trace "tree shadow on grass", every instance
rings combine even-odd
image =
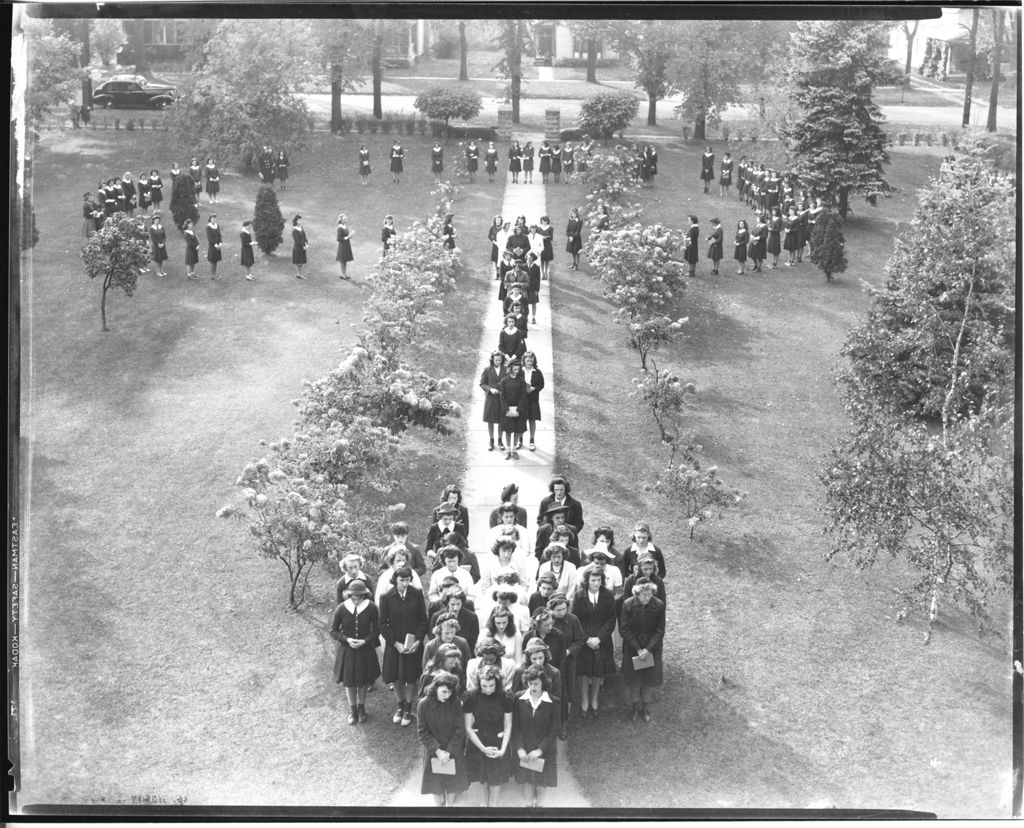
[[[792,571],[786,568],[787,562],[782,556],[774,540],[759,534],[746,533],[737,540],[710,534],[700,542],[688,544],[688,554],[696,559],[712,564],[740,582],[752,582],[788,585],[792,579]]]
[[[751,346],[763,336],[754,328],[721,311],[716,305],[716,295],[705,289],[691,289],[684,296],[680,316],[688,316],[689,320],[682,329],[678,347],[688,363],[725,362],[750,357],[754,352]]]
[[[831,782],[820,778],[816,766],[779,740],[758,732],[756,726],[738,713],[729,696],[740,697],[744,689],[735,685],[712,687],[684,672],[684,665],[666,665],[664,685],[656,690],[650,724],[629,722],[630,705],[621,679],[611,679],[602,693],[602,720],[597,723],[574,720],[567,752],[575,773],[593,805],[601,807],[678,808],[755,807],[803,807],[822,800],[837,801]],[[616,745],[612,753],[607,750],[609,744]]]

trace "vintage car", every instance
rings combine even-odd
[[[115,108],[128,108],[145,107],[161,109],[171,105],[174,101],[175,87],[148,81],[142,76],[132,75],[117,75],[98,85],[93,91],[92,102],[94,107]]]

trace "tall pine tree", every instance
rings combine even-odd
[[[898,83],[899,68],[887,58],[889,26],[882,24],[838,20],[802,22],[793,38],[789,71],[790,96],[803,114],[782,130],[795,171],[807,188],[823,197],[826,203],[837,206],[843,220],[848,216],[850,192],[861,193],[871,205],[892,189],[883,177],[883,169],[890,161],[886,148],[890,140],[882,128],[883,116],[872,100],[872,88],[881,83]]]

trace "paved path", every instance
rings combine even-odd
[[[501,304],[497,300],[497,283],[489,273],[489,262],[470,262],[480,278],[487,278],[493,295],[485,316],[476,372],[472,378],[475,393],[467,417],[466,476],[462,484],[464,501],[470,513],[470,549],[485,550],[489,514],[499,501],[502,488],[513,481],[520,487],[519,502],[528,512],[528,531],[532,537],[538,506],[547,492],[547,483],[552,475],[555,455],[555,427],[553,405],[552,340],[549,283],[543,281],[537,308],[537,324],[529,327],[528,348],[535,353],[547,386],[541,393],[542,421],[538,422],[536,436],[537,452],[528,451],[528,433],[518,460],[505,460],[503,452],[489,450],[486,424],[482,421],[484,396],[476,390],[477,381],[487,363],[489,354],[497,347],[499,333],[503,325]],[[507,184],[501,213],[507,221],[524,214],[529,225],[546,213],[544,189],[536,172],[534,184]],[[565,742],[559,742],[558,786],[547,793],[545,808],[579,808],[588,806],[566,760]],[[390,803],[396,807],[433,807],[432,797],[419,794],[422,769],[419,765]],[[525,807],[527,801],[522,790],[511,782],[501,790],[501,807]],[[460,806],[482,807],[481,785],[475,784],[459,799]],[[521,142],[529,140],[539,147],[543,135],[517,135]],[[553,278],[558,278],[558,272],[552,267]],[[423,751],[417,742],[415,750]]]

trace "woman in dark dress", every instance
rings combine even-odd
[[[516,324],[516,317],[508,314],[505,318],[505,326],[499,334],[498,350],[503,354],[507,368],[512,361],[520,358],[526,349],[525,339]]]
[[[463,698],[463,707],[467,740],[466,762],[469,782],[480,782],[483,788],[484,807],[497,807],[501,787],[510,777],[512,768],[510,747],[513,715],[513,700],[504,692],[501,670],[492,664],[479,668],[476,679],[478,689],[468,691]]]
[[[623,565],[622,570],[624,575],[635,574],[637,561],[641,555],[648,554],[657,561],[657,568],[659,576],[664,578],[666,574],[665,558],[661,549],[653,543],[652,533],[649,524],[641,521],[636,524],[632,534],[629,548],[623,554]]]
[[[351,232],[347,225],[347,217],[343,214],[339,214],[337,221],[337,246],[336,261],[338,261],[340,266],[340,278],[346,280],[350,278],[347,273],[347,266],[349,262],[353,261],[353,256],[351,244]]]
[[[548,608],[552,614],[553,628],[561,634],[565,648],[563,659],[557,666],[563,679],[563,697],[560,704],[562,724],[559,736],[564,741],[567,737],[567,728],[570,705],[578,705],[577,661],[580,650],[584,647],[586,638],[579,621],[569,610],[569,600],[565,592],[555,591],[548,600]]]
[[[391,576],[392,588],[385,593],[380,602],[380,631],[385,643],[382,674],[383,681],[393,685],[398,706],[392,720],[396,724],[406,727],[411,724],[417,683],[422,673],[422,654],[420,650],[427,633],[428,622],[425,600],[422,592],[411,586],[412,570],[404,566],[395,570]],[[405,646],[408,637],[410,647]]]
[[[159,210],[162,202],[162,181],[158,171],[156,169],[152,169],[149,174],[150,199],[154,207],[154,210]]]
[[[459,793],[466,790],[469,784],[466,774],[465,749],[465,721],[462,703],[457,694],[458,678],[450,673],[441,670],[435,676],[417,706],[417,734],[424,747],[424,766],[420,793],[433,795],[436,805],[442,807],[454,805]],[[451,769],[450,773],[435,773],[433,767],[435,759]]]
[[[754,266],[751,272],[761,272],[761,266],[765,256],[767,233],[768,231],[767,224],[763,215],[757,215],[748,250],[750,257],[754,261]]]
[[[152,251],[152,258],[157,268],[158,276],[166,276],[163,263],[169,258],[166,249],[166,231],[162,224],[161,215],[155,212],[149,230]]]
[[[667,595],[663,579],[657,574],[658,562],[649,551],[639,555],[636,561],[633,573],[627,577],[623,584],[623,596],[633,595],[632,588],[640,578],[646,578],[655,586],[655,596],[667,605]],[[619,609],[621,616],[621,603]]]
[[[537,807],[543,804],[545,789],[557,786],[557,736],[561,728],[560,701],[549,695],[545,685],[546,677],[542,670],[532,667],[525,670],[522,677],[527,689],[516,698],[513,714],[513,734],[519,765],[516,771],[517,783],[529,785],[531,793],[531,806]],[[523,767],[523,761],[543,760],[543,766],[539,771]]]
[[[400,183],[400,177],[404,168],[404,149],[397,137],[390,151],[390,169],[393,175],[393,181],[396,185]]]
[[[301,215],[296,215],[293,219],[293,223],[292,235],[293,241],[292,262],[295,267],[296,278],[304,280],[306,277],[302,275],[301,270],[303,265],[307,263],[308,238],[306,232],[301,224]]]
[[[622,657],[622,668],[623,680],[629,691],[632,708],[631,718],[634,722],[641,717],[645,723],[650,721],[649,705],[653,694],[653,688],[663,684],[662,646],[665,630],[665,604],[654,596],[655,586],[648,578],[639,578],[633,586],[632,595],[625,600],[622,609],[620,625],[623,642]],[[634,656],[650,656],[653,661],[653,666],[635,670],[632,660]]]
[[[172,195],[175,186],[181,174],[181,170],[179,164],[175,160],[172,165],[169,171],[169,175],[171,184],[171,189]]]
[[[493,219],[488,231],[488,239],[491,243],[491,261],[494,268],[495,279],[500,279],[500,274],[498,268],[499,257],[504,248],[499,248],[498,238],[503,226],[503,217],[497,214]]]
[[[286,189],[286,185],[289,175],[289,159],[286,152],[282,148],[279,152],[274,162],[275,174],[280,183],[281,189]]]
[[[381,233],[382,249],[382,255],[387,256],[392,244],[392,239],[396,236],[397,232],[394,226],[394,221],[393,216],[387,215],[384,219]]]
[[[692,278],[695,274],[699,253],[698,247],[699,243],[699,222],[697,216],[691,215],[689,217],[690,225],[687,231],[688,244],[685,250],[684,258],[688,265],[688,275]]]
[[[750,233],[745,220],[739,220],[737,226],[734,242],[734,258],[738,263],[737,275],[742,275],[745,271],[745,265],[748,251],[747,246],[750,240]]]
[[[367,186],[369,176],[371,172],[370,153],[365,144],[361,144],[358,152],[359,160],[359,173],[361,177],[363,187]]]
[[[706,195],[709,191],[711,183],[714,179],[714,166],[715,156],[712,149],[709,145],[701,157],[701,173],[700,177],[703,182],[703,191]]]
[[[555,143],[551,149],[551,172],[554,179],[554,183],[559,183],[562,170],[562,148],[559,143]]]
[[[808,253],[812,252],[812,239],[817,220],[823,211],[823,207],[819,198],[813,198],[808,212],[807,233]]]
[[[542,280],[547,280],[550,275],[550,267],[553,260],[553,242],[554,230],[549,217],[546,215],[540,218],[539,234],[543,237],[543,247],[540,259],[541,263]]]
[[[83,216],[83,234],[88,240],[98,229],[95,216],[96,206],[91,192],[87,192],[83,194],[82,212]]]
[[[571,183],[571,179],[576,167],[575,156],[575,149],[571,143],[567,141],[562,150],[562,168],[565,175],[565,183]]]
[[[193,157],[190,162],[189,170],[189,174],[192,179],[195,192],[195,198],[197,202],[202,191],[203,185],[202,168],[199,163],[197,158]]]
[[[582,230],[583,224],[578,209],[573,208],[571,211],[569,220],[566,229],[566,251],[572,255],[572,262],[571,269],[579,270],[579,263],[580,253],[582,249]]]
[[[534,164],[535,150],[531,142],[528,140],[523,149],[522,156],[522,168],[524,183],[532,183],[532,177],[534,169]]]
[[[434,175],[434,183],[437,185],[441,184],[441,175],[444,169],[444,151],[439,142],[434,142],[431,151],[431,170]]]
[[[465,150],[466,168],[470,184],[474,183],[479,164],[479,149],[474,140],[471,139]]]
[[[528,642],[524,645],[522,662],[513,674],[511,691],[514,695],[522,693],[526,688],[524,680],[525,671],[534,667],[544,672],[546,679],[546,687],[552,696],[560,700],[563,691],[562,676],[552,662],[552,654],[549,645],[531,631],[526,632],[523,639]],[[550,615],[545,607],[541,612]],[[556,632],[555,634],[561,641],[561,634]]]
[[[344,685],[350,709],[348,724],[365,723],[367,719],[365,707],[367,690],[381,674],[376,649],[379,643],[379,616],[377,607],[369,600],[370,590],[364,582],[358,579],[349,583],[345,592],[345,598],[336,609],[330,630],[331,637],[339,642],[334,668],[335,681]]]
[[[796,212],[797,218],[796,222],[798,231],[797,242],[797,250],[796,263],[802,263],[803,252],[809,238],[809,223],[810,205],[801,195],[797,201]]]
[[[183,232],[186,245],[186,250],[185,261],[187,268],[187,278],[192,279],[197,278],[194,272],[195,266],[198,262],[199,258],[199,239],[193,228],[193,223],[191,219],[186,219],[183,228]]]
[[[508,151],[508,170],[512,175],[512,183],[519,183],[519,176],[522,169],[522,150],[518,141],[514,141]]]
[[[447,250],[454,250],[456,246],[455,240],[456,234],[453,222],[455,214],[447,213],[444,219],[444,224],[442,228],[442,239],[443,247]]]
[[[552,149],[548,141],[546,140],[542,142],[538,152],[539,168],[542,178],[542,183],[548,183],[548,177],[551,171]]]
[[[579,620],[585,636],[585,642],[578,655],[577,672],[580,682],[581,718],[598,718],[600,689],[606,676],[614,675],[616,671],[612,638],[616,623],[616,603],[613,593],[605,587],[605,575],[599,571],[590,569],[581,588],[577,589],[573,599],[572,612]]]
[[[712,261],[713,266],[712,275],[719,275],[719,263],[723,255],[723,232],[720,221],[717,217],[711,219],[712,231],[706,240],[709,244],[708,249],[708,256]]]
[[[240,261],[241,265],[246,271],[246,280],[252,281],[256,278],[252,275],[252,268],[254,264],[253,237],[253,224],[252,220],[246,220],[243,223],[240,233]]]
[[[206,182],[206,190],[209,202],[215,205],[220,189],[219,183],[220,179],[219,171],[216,165],[214,158],[209,157],[203,171]]]
[[[730,190],[732,185],[732,179],[734,163],[729,152],[724,152],[723,159],[721,165],[719,181],[720,187],[720,197],[724,197],[730,194]]]
[[[211,279],[215,280],[218,278],[217,273],[217,266],[222,257],[221,249],[222,239],[222,234],[218,224],[216,214],[210,214],[206,230],[206,234],[208,246],[207,251],[207,259],[211,266]]]
[[[783,244],[784,249],[788,252],[789,256],[786,266],[791,266],[795,263],[796,255],[798,249],[800,232],[799,221],[795,207],[790,206],[787,215],[783,221],[783,225],[785,230],[785,238]]]
[[[767,235],[766,250],[767,254],[772,256],[771,269],[777,268],[778,264],[778,260],[781,250],[780,238],[783,223],[781,213],[778,207],[774,207],[771,211],[771,215],[767,224]]]
[[[136,189],[131,176],[130,172],[126,171],[123,176],[120,183],[124,195],[126,212],[129,217],[133,216],[135,208],[137,207],[138,202]]]
[[[500,384],[500,396],[502,408],[502,431],[506,440],[506,450],[505,459],[518,459],[517,448],[522,447],[522,437],[526,430],[527,413],[529,402],[526,383],[522,376],[520,359],[511,359],[508,365],[508,372]],[[525,343],[521,347],[525,351]]]
[[[104,196],[104,211],[106,217],[113,216],[116,211],[117,202],[114,184],[114,179],[109,179],[103,188]]]
[[[536,310],[539,299],[539,294],[541,282],[541,267],[539,263],[539,258],[537,253],[532,250],[527,255],[527,295],[526,300],[530,306],[531,310],[531,323],[536,325]],[[537,229],[534,225],[533,230]],[[532,235],[538,235],[533,232]]]
[[[539,393],[545,386],[544,376],[536,364],[536,355],[531,351],[526,351],[523,356],[523,377],[527,385],[528,400],[527,413],[527,421],[530,435],[529,450],[536,451],[535,439],[536,423],[541,420],[541,409],[539,401]]]
[[[112,183],[115,200],[115,212],[127,213],[127,205],[123,188],[120,179],[112,179]]]
[[[488,147],[485,153],[485,168],[488,175],[488,181],[493,182],[497,167],[498,153],[493,142],[489,142]]]
[[[499,351],[493,351],[490,356],[490,361],[480,377],[479,386],[485,393],[483,420],[487,424],[489,437],[489,451],[493,451],[495,447],[494,432],[496,425],[500,427],[501,419],[501,409],[500,386],[505,374],[503,354]],[[499,440],[501,439],[499,427]]]

